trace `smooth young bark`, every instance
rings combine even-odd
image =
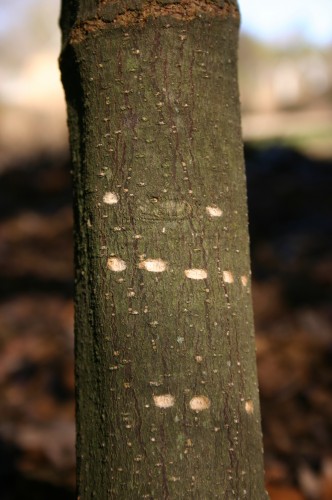
[[[61,23],[63,31],[62,72],[67,101],[74,173],[76,232],[76,351],[78,492],[81,499],[213,499],[265,499],[260,423],[250,291],[246,199],[237,79],[237,44],[239,17],[236,1],[188,0],[117,1],[73,0],[63,4]]]

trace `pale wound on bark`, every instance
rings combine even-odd
[[[207,278],[207,271],[203,269],[198,269],[192,268],[194,269],[188,269],[184,271],[186,277],[190,279],[197,280],[202,280]]]
[[[210,399],[208,397],[200,395],[201,396],[196,396],[191,399],[189,403],[189,407],[194,411],[198,411],[197,412],[209,409],[211,405]]]
[[[170,394],[164,394],[162,395],[154,395],[153,398],[155,406],[159,407],[160,408],[168,408],[174,406],[175,401],[175,397]]]
[[[206,207],[206,211],[210,217],[211,216],[213,218],[217,217],[221,217],[223,213],[221,209],[215,205],[211,205]]]
[[[248,283],[248,277],[246,275],[242,275],[244,276],[241,276],[241,282],[244,287],[246,287]]]
[[[147,271],[156,273],[160,273],[165,271],[167,267],[167,263],[161,259],[147,259],[142,261],[138,264],[139,269],[144,269]]]
[[[230,284],[234,282],[234,279],[233,274],[229,271],[223,271],[223,281],[226,283],[230,283]]]
[[[115,193],[111,192],[106,192],[104,196],[103,197],[103,202],[110,205],[117,204],[119,200],[118,201],[118,197]]]
[[[127,267],[125,261],[118,257],[110,257],[107,261],[107,267],[112,271],[117,272],[121,272],[125,270],[126,268]]]
[[[254,405],[252,400],[247,400],[245,403],[245,410],[247,413],[248,414],[252,415],[254,411]]]

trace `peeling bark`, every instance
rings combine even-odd
[[[145,498],[156,499],[194,498],[264,499],[262,451],[250,289],[246,201],[237,77],[238,8],[235,1],[98,1],[64,2],[62,14],[63,44],[61,66],[67,101],[75,186],[76,292],[75,342],[76,347],[78,492],[81,500]]]

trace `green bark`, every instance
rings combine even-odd
[[[237,76],[237,44],[239,17],[235,1],[103,1],[64,2],[62,15],[63,43],[61,66],[68,107],[69,124],[74,171],[76,252],[76,356],[78,493],[81,499],[243,499],[265,499],[260,423],[250,291],[246,201]]]

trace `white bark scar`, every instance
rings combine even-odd
[[[212,217],[221,217],[223,213],[221,209],[215,205],[211,205],[206,207],[206,212]]]
[[[138,266],[140,269],[144,269],[150,272],[159,273],[163,272],[165,271],[167,267],[167,263],[161,259],[146,259],[142,261],[141,261]]]
[[[254,412],[254,405],[252,400],[247,400],[245,403],[245,410],[247,413],[248,414],[252,415]]]
[[[107,266],[111,271],[118,272],[124,271],[126,268],[127,267],[125,262],[120,258],[116,257],[110,257],[107,261]]]
[[[104,196],[103,197],[103,202],[110,205],[117,204],[119,200],[118,201],[118,197],[115,193],[111,192],[106,192]]]
[[[209,398],[205,396],[195,396],[190,400],[189,405],[192,410],[199,412],[210,408],[211,403]]]
[[[190,279],[197,280],[202,280],[207,278],[207,271],[203,269],[188,269],[184,271],[186,277]]]
[[[161,395],[157,395],[153,396],[153,398],[155,406],[159,407],[160,408],[168,408],[173,406],[175,402],[175,397],[170,394],[165,394]]]
[[[234,281],[233,274],[229,271],[223,271],[223,279],[225,283],[233,283]]]
[[[244,276],[241,276],[241,282],[244,287],[246,287],[248,283],[248,277],[246,275],[242,275]]]

